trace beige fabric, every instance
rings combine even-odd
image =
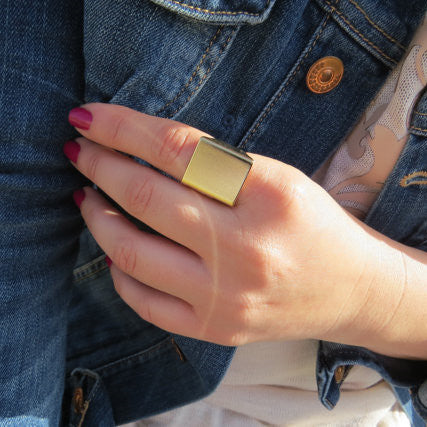
[[[406,57],[392,73],[355,128],[333,156],[312,177],[336,199],[338,203],[360,219],[364,218],[370,207],[376,199],[407,141],[410,118],[413,107],[422,89],[427,83],[427,22],[426,17],[409,47]]]

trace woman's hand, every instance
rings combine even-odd
[[[238,345],[253,341],[313,338],[360,344],[368,331],[381,330],[397,312],[403,281],[386,281],[403,266],[400,260],[376,233],[347,213],[319,186],[297,169],[269,158],[253,154],[254,163],[234,207],[228,207],[120,154],[116,150],[139,157],[180,181],[200,137],[207,134],[181,123],[149,116],[120,106],[101,104],[89,104],[71,113],[70,120],[85,137],[66,144],[65,151],[77,168],[128,212],[166,237],[141,232],[91,187],[84,188],[85,197],[80,206],[83,217],[95,239],[112,260],[111,273],[117,292],[142,318],[168,331],[225,345]],[[378,273],[389,255],[395,269],[383,272],[380,281]],[[383,281],[389,288],[385,293]]]

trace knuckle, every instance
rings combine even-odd
[[[155,154],[163,165],[169,166],[173,164],[179,157],[183,148],[186,144],[190,136],[190,132],[185,128],[180,127],[174,128],[169,128],[165,131],[163,136],[158,144],[153,144],[153,148],[157,151]]]
[[[112,127],[110,137],[110,144],[114,147],[120,147],[122,144],[123,139],[126,135],[126,127],[127,120],[126,116],[122,114],[123,115],[118,115],[113,118],[111,122],[112,123]]]
[[[193,228],[198,227],[203,224],[204,224],[203,213],[198,207],[189,204],[185,204],[176,207],[177,212],[177,216],[181,219],[182,223],[187,225],[189,228]]]
[[[255,236],[251,235],[247,235],[247,240],[243,244],[245,262],[246,262],[250,265],[252,270],[260,273],[256,277],[262,277],[266,267],[270,265],[269,258],[271,255],[268,249],[268,243],[264,242],[262,238]]]
[[[134,248],[134,245],[130,239],[126,239],[126,240],[118,242],[116,247],[112,255],[114,262],[119,269],[127,273],[132,276],[136,270],[136,265],[137,259],[136,252]]]
[[[154,194],[154,183],[152,178],[145,177],[143,180],[139,179],[131,179],[125,192],[125,202],[130,212],[131,213],[138,216],[145,216],[151,204],[152,199]]]
[[[145,319],[148,323],[152,323],[154,322],[153,315],[151,307],[151,299],[149,298],[143,298],[138,301],[137,310],[137,312],[141,318]]]
[[[98,154],[94,153],[89,157],[87,165],[87,174],[88,178],[92,181],[95,181],[97,176],[97,172],[99,164],[100,158]]]

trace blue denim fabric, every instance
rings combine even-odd
[[[67,110],[84,102],[97,101],[121,104],[154,115],[173,118],[199,128],[243,149],[279,159],[311,175],[341,142],[402,56],[426,9],[425,0],[404,1],[344,0],[247,0],[236,2],[224,0],[92,0],[88,2],[12,2],[1,0],[0,33],[2,56],[0,95],[0,187],[2,191],[0,250],[2,270],[0,281],[0,425],[27,425],[112,426],[148,416],[202,398],[213,391],[224,375],[236,349],[172,335],[140,319],[116,294],[101,250],[85,228],[81,235],[82,223],[69,195],[84,182],[70,166],[62,154],[62,144],[75,134],[66,121]],[[427,96],[424,92],[414,109],[410,139],[365,222],[396,240],[426,251],[427,247],[427,186],[414,181],[404,188],[399,183],[404,176],[427,169]],[[427,417],[427,362],[396,359],[373,353],[365,349],[323,342],[319,346],[317,373],[320,401],[330,409],[338,402],[340,386],[333,375],[337,366],[367,365],[379,371],[395,388],[415,426]],[[340,57],[345,67],[342,83],[330,93],[317,96],[307,89],[304,78],[311,63],[329,54]]]
[[[55,0],[11,2],[0,0],[0,195],[0,425],[13,426],[40,426],[57,425],[60,419],[62,395],[65,382],[67,309],[71,294],[71,279],[78,248],[78,236],[83,224],[70,198],[74,188],[84,182],[71,169],[61,153],[62,142],[76,135],[67,123],[67,110],[79,103],[84,94],[83,63],[81,53],[83,8],[77,3],[73,5]]]

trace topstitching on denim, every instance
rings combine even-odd
[[[321,27],[317,30],[317,34],[306,49],[302,53],[292,69],[283,83],[274,96],[264,108],[260,115],[239,144],[238,146],[243,149],[245,149],[247,143],[255,134],[261,124],[268,115],[273,109],[277,102],[281,97],[284,93],[286,89],[302,66],[305,60],[312,50],[316,44],[324,29],[329,19],[330,15],[328,15],[323,19],[323,23],[319,26]]]
[[[352,4],[359,10],[369,23],[370,25],[381,33],[393,43],[395,44],[402,49],[405,50],[405,47],[397,40],[389,34],[377,24],[373,21],[364,9],[354,0],[347,0]]]
[[[332,4],[330,0],[314,0],[322,9],[331,13],[334,19],[351,37],[357,41],[390,68],[394,68],[406,50],[402,41],[397,40],[397,36],[392,36],[390,30],[405,32],[400,28],[392,27],[390,23],[390,28],[386,30],[376,22],[372,16],[368,15],[361,5],[354,0],[343,0],[338,4]]]
[[[172,118],[188,104],[201,87],[218,64],[223,54],[238,31],[238,27],[227,27],[221,26],[214,35],[204,53],[195,70],[192,74],[187,82],[173,99],[167,103],[159,110],[154,115],[159,115],[165,111],[168,107],[174,108],[173,112],[168,111],[164,114],[168,118]],[[212,47],[221,42],[225,38],[225,39],[215,52]],[[179,103],[181,97],[186,97]],[[172,106],[175,102],[179,105]],[[218,37],[217,43],[214,43]],[[222,32],[222,38],[220,37]]]
[[[238,2],[227,0],[187,0],[184,2],[177,0],[150,0],[154,3],[172,12],[180,14],[188,18],[208,23],[225,24],[237,25],[244,24],[258,24],[267,19],[276,0],[242,0]]]
[[[215,15],[217,14],[230,15],[240,15],[255,16],[259,16],[267,10],[270,5],[271,0],[267,0],[264,9],[257,13],[251,13],[243,10],[237,11],[217,10],[207,9],[199,7],[182,2],[175,0],[159,0],[159,2],[179,5],[185,8],[202,12]]]
[[[74,283],[76,284],[90,278],[94,278],[98,274],[108,269],[108,266],[105,261],[105,256],[104,254],[94,259],[79,267],[74,269],[73,273],[74,279]]]

